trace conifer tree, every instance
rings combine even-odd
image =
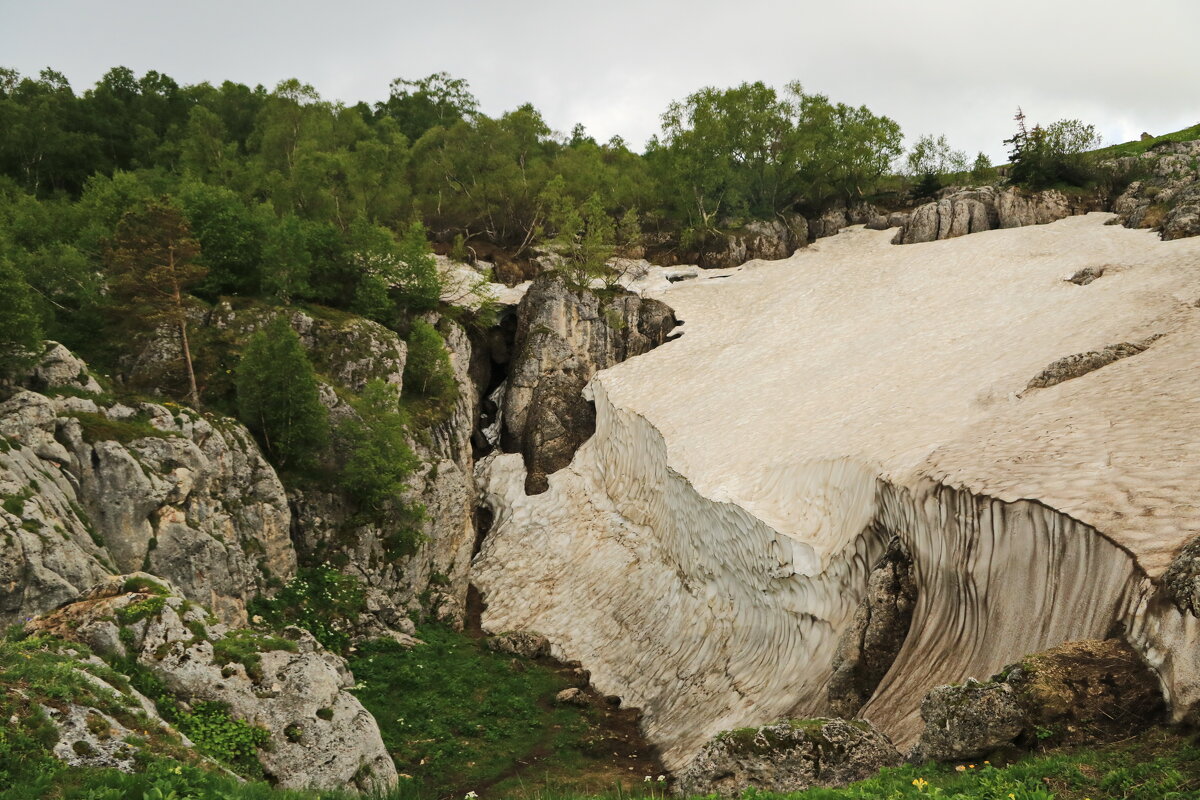
[[[257,436],[275,465],[302,470],[313,467],[319,453],[328,446],[329,438],[328,412],[320,400],[317,377],[298,336],[284,315],[276,316],[264,329],[253,335],[247,344],[237,369],[236,382],[239,419]]]
[[[188,311],[196,301],[186,292],[207,274],[207,270],[195,262],[201,251],[181,211],[165,199],[146,203],[127,212],[122,216],[107,255],[112,307],[122,326],[146,335],[164,326],[177,332],[188,381],[188,401],[198,409],[200,402],[188,333]]]

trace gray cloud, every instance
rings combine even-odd
[[[908,136],[945,132],[956,147],[1001,159],[1017,104],[1038,122],[1076,116],[1097,125],[1109,143],[1134,138],[1144,129],[1157,134],[1200,122],[1200,94],[1194,52],[1200,28],[1200,4],[1192,0],[1150,0],[1134,5],[1103,0],[1012,0],[1002,4],[963,0],[825,2],[749,0],[734,3],[612,0],[596,4],[518,0],[302,2],[208,0],[181,2],[49,0],[33,3],[3,0],[0,64],[31,74],[48,65],[65,73],[79,91],[89,86],[113,65],[159,70],[185,83],[230,80],[270,86],[292,76],[316,86],[326,98],[350,102],[382,99],[392,77],[420,77],[442,69],[468,80],[486,112],[493,115],[531,101],[561,132],[582,121],[599,140],[618,133],[637,147],[658,130],[658,117],[668,103],[706,85],[726,86],[757,79],[780,86],[791,80],[847,103],[864,104],[899,121]]]

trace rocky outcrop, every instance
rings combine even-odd
[[[521,452],[527,466],[526,491],[537,494],[548,488],[547,476],[567,465],[576,450],[595,430],[595,410],[582,390],[596,372],[648,351],[665,341],[677,322],[667,305],[618,288],[605,293],[571,287],[558,275],[548,274],[537,278],[519,306],[515,350],[502,410],[502,447],[508,452]]]
[[[752,259],[775,260],[786,258],[798,249],[806,245],[809,237],[809,227],[804,217],[797,214],[787,214],[778,219],[766,221],[753,221],[739,228],[711,235],[700,248],[698,263],[704,268],[729,268],[738,266]]]
[[[920,709],[926,727],[912,753],[911,759],[946,761],[972,759],[1007,750],[1032,748],[1036,744],[1078,744],[1103,742],[1123,738],[1163,719],[1165,707],[1156,676],[1127,644],[1117,639],[1071,642],[1028,657],[1012,665],[988,682],[969,680],[965,685],[937,687],[929,693]]]
[[[1138,342],[1124,342],[1107,346],[1101,350],[1074,354],[1054,361],[1034,377],[1027,385],[1025,391],[1041,388],[1046,388],[1084,375],[1121,359],[1137,355],[1143,352],[1162,336],[1155,335]]]
[[[1070,198],[1055,189],[1029,194],[1012,187],[1001,189],[990,187],[956,191],[915,209],[892,241],[896,244],[908,244],[947,239],[987,230],[1045,224],[1076,214],[1103,208],[1100,198]]]
[[[845,208],[841,206],[835,206],[824,211],[820,216],[809,221],[809,230],[810,238],[814,240],[836,235],[841,230],[851,224]]]
[[[369,607],[360,622],[360,635],[375,635],[386,630],[411,634],[410,611],[431,612],[452,626],[461,626],[464,619],[468,569],[475,537],[474,518],[476,499],[471,438],[478,412],[478,394],[470,374],[472,348],[464,329],[454,322],[431,316],[445,342],[458,390],[453,407],[422,429],[414,427],[410,443],[421,464],[409,481],[410,491],[403,499],[406,504],[367,521],[361,518],[352,498],[335,487],[309,487],[290,491],[296,518],[295,534],[302,561],[335,564],[344,572],[358,577],[368,589]],[[398,381],[404,372],[403,342],[397,334],[377,325],[371,337],[387,357],[365,362],[361,373],[375,377],[390,368]],[[322,396],[334,418],[355,413],[344,397],[353,387],[335,384]],[[410,511],[416,506],[424,510],[417,516]]]
[[[471,436],[477,414],[478,392],[469,373],[473,349],[464,330],[455,322],[430,313],[425,320],[437,328],[445,342],[458,391],[453,408],[441,410],[437,418],[411,428],[410,444],[422,464],[409,481],[410,491],[395,507],[364,520],[353,500],[333,482],[288,486],[287,498],[293,511],[292,535],[300,560],[306,565],[333,566],[360,579],[367,590],[368,606],[355,631],[361,636],[411,634],[410,611],[434,612],[451,624],[460,625],[464,614],[468,569],[474,537],[475,496]],[[400,334],[376,322],[337,311],[288,309],[257,305],[236,308],[223,301],[197,323],[208,337],[233,353],[280,312],[287,315],[318,375],[320,396],[334,426],[358,414],[350,401],[372,380],[381,380],[403,391],[408,346]],[[151,345],[139,358],[137,366],[147,377],[163,371],[154,364],[154,354],[163,348]],[[341,455],[335,446],[323,457],[330,474],[338,471]]]
[[[186,597],[211,607],[223,620],[236,624],[245,621],[245,605],[273,581],[287,581],[296,571],[296,559],[289,535],[291,517],[282,485],[246,430],[234,421],[170,405],[115,402],[91,391],[98,387],[82,365],[57,345],[30,379],[46,393],[20,391],[0,405],[0,494],[4,499],[0,520],[0,621],[18,621],[55,607],[108,573],[149,570],[177,584]]]
[[[854,718],[871,696],[894,661],[908,634],[917,593],[911,558],[900,539],[893,539],[882,557],[868,577],[867,590],[856,611],[850,625],[839,640],[828,690],[830,709],[837,717]]]
[[[1113,202],[1112,209],[1126,227],[1159,229],[1163,240],[1170,240],[1200,235],[1200,141],[1161,142],[1142,154],[1112,160],[1104,165],[1112,173],[1136,177]]]
[[[1162,239],[1171,240],[1200,235],[1200,181],[1191,184],[1180,191],[1175,196],[1170,210],[1166,213],[1162,227]]]
[[[680,796],[718,795],[726,798],[739,797],[748,789],[784,794],[819,787],[841,786],[869,777],[885,766],[898,766],[903,759],[890,741],[864,720],[819,719],[787,720],[767,726],[735,730],[720,734],[703,748],[688,766],[678,774],[675,789]]]
[[[265,775],[281,787],[352,788],[367,791],[389,789],[398,779],[374,719],[347,690],[355,683],[342,658],[324,650],[308,632],[288,627],[282,637],[215,624],[204,609],[188,602],[175,587],[159,584],[154,577],[145,573],[108,578],[60,609],[26,624],[26,632],[81,642],[102,656],[133,661],[156,676],[174,699],[182,718],[202,708],[221,708],[228,717],[261,728],[267,733],[256,754]]]
[[[1200,619],[1200,535],[1184,547],[1170,565],[1163,576],[1163,583],[1169,598],[1180,610]]]

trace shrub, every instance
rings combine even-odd
[[[1012,138],[1005,140],[1005,144],[1011,145],[1009,178],[1015,184],[1038,190],[1057,185],[1084,186],[1095,180],[1095,167],[1088,153],[1099,145],[1100,137],[1093,126],[1076,119],[1059,120],[1045,127],[1038,125],[1028,129],[1023,111],[1019,109],[1016,118],[1018,129]]]
[[[326,567],[304,568],[272,598],[259,597],[251,602],[251,611],[263,618],[264,624],[276,627],[292,624],[305,628],[327,649],[340,652],[345,651],[351,642],[348,628],[356,622],[365,606],[364,590],[358,579]]]

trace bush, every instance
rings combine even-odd
[[[307,629],[325,648],[339,652],[346,651],[350,643],[348,628],[357,621],[365,606],[364,591],[358,579],[325,567],[304,569],[272,598],[259,597],[252,601],[250,610],[263,618],[264,624],[276,628],[291,624]]]

